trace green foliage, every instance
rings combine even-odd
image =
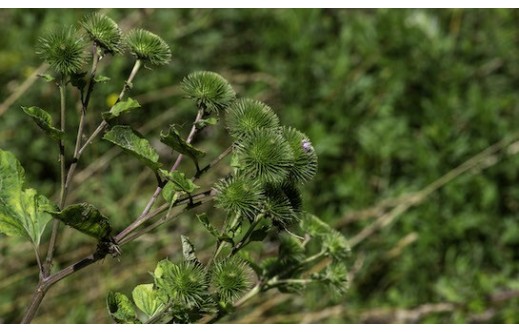
[[[69,29],[63,29],[56,32],[50,33],[45,36],[39,38],[36,53],[49,64],[52,69],[62,75],[69,75],[75,73],[80,72],[85,61],[84,43],[83,39],[79,36],[75,30]]]
[[[10,236],[19,236],[31,241],[36,248],[39,246],[40,240],[46,225],[52,219],[44,210],[51,210],[55,208],[45,196],[37,194],[36,190],[31,188],[23,189],[25,179],[24,170],[15,156],[11,153],[0,149],[0,232]]]
[[[111,227],[107,218],[95,207],[91,204],[87,203],[81,203],[68,206],[60,212],[54,212],[50,211],[48,212],[56,218],[62,221],[67,225],[85,234],[95,238],[100,241],[108,241],[111,233]]]
[[[136,307],[140,310],[146,315],[146,319],[150,318],[160,311],[164,304],[158,299],[157,289],[154,289],[154,284],[142,284],[135,287],[132,292],[132,297]]]
[[[192,73],[185,77],[181,83],[182,88],[187,97],[194,100],[198,108],[203,109],[209,113],[221,111],[228,107],[231,102],[235,99],[235,92],[231,86],[223,77],[216,73],[204,71],[198,71]]]
[[[269,106],[259,101],[250,99],[237,99],[226,111],[226,122],[229,133],[234,139],[238,140],[248,136],[254,131],[259,128],[265,128],[275,130],[279,127],[279,119]]]
[[[103,112],[102,117],[107,121],[111,120],[118,117],[123,113],[127,112],[133,109],[140,108],[141,106],[137,101],[131,98],[126,99],[128,100],[118,102],[111,108],[109,112]]]
[[[179,171],[167,172],[169,171],[159,170],[159,173],[168,180],[168,184],[165,185],[170,187],[167,189],[177,192],[184,192],[188,194],[192,193],[192,192],[200,187],[191,180],[186,178],[185,174]]]
[[[122,34],[117,24],[111,18],[99,13],[94,13],[84,17],[80,22],[80,24],[85,30],[90,40],[96,43],[105,53],[114,54],[122,52]]]
[[[36,106],[30,107],[22,107],[23,111],[32,118],[35,123],[47,134],[54,140],[60,140],[63,135],[62,131],[54,127],[52,123],[53,123],[51,115],[47,112]]]
[[[119,126],[119,125],[111,128],[102,138],[109,141],[123,149],[126,152],[136,157],[150,168],[156,170],[160,167],[160,163],[158,163],[159,156],[155,149],[150,145],[149,141],[136,131],[129,126]]]
[[[137,323],[137,320],[134,306],[128,298],[128,297],[121,293],[117,292],[109,292],[107,299],[107,304],[109,313],[116,323]]]
[[[206,152],[199,150],[182,138],[175,125],[171,125],[166,133],[161,132],[160,137],[161,142],[167,145],[173,149],[173,150],[185,155],[192,159],[198,170],[198,159],[204,156]]]
[[[155,34],[146,30],[138,28],[139,29],[133,29],[127,33],[124,40],[131,54],[138,59],[152,64],[153,65],[164,65],[170,62],[171,58],[171,50],[165,41]]]

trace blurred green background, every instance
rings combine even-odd
[[[298,128],[310,137],[319,157],[319,175],[305,190],[305,207],[345,234],[351,240],[350,291],[341,298],[312,288],[297,296],[272,292],[254,300],[222,322],[263,323],[308,322],[360,323],[365,322],[488,323],[519,323],[519,93],[519,10],[362,10],[298,9],[254,10],[120,9],[102,11],[121,24],[123,31],[140,26],[159,34],[173,49],[173,61],[165,68],[140,72],[130,93],[144,108],[123,118],[155,142],[168,123],[180,123],[187,131],[196,111],[179,93],[178,84],[191,70],[217,71],[232,83],[239,96],[257,98],[272,106],[285,124]],[[91,10],[5,9],[0,12],[0,87],[0,148],[13,151],[26,170],[27,185],[55,198],[60,175],[56,148],[22,112],[20,106],[37,105],[58,116],[59,95],[54,85],[31,77],[41,64],[33,49],[39,34],[62,25],[73,24]],[[125,248],[119,260],[109,258],[75,274],[50,290],[34,322],[43,323],[109,323],[105,305],[105,295],[112,289],[129,293],[137,283],[151,281],[148,273],[163,257],[179,258],[180,234],[188,234],[202,252],[212,250],[192,213]],[[87,150],[80,164],[76,184],[68,202],[87,200],[101,208],[119,230],[139,214],[155,187],[153,174],[125,155],[118,155],[108,142],[99,142]],[[27,243],[0,235],[0,323],[19,322],[37,281],[33,252]],[[106,58],[99,72],[112,80],[97,87],[90,109],[98,116],[89,118],[87,133],[99,124],[99,111],[105,111],[110,95],[119,91],[133,65],[129,57]],[[95,242],[64,228],[58,250],[57,269],[93,251]],[[195,143],[216,155],[230,143],[221,124]],[[77,109],[77,95],[70,93],[68,109]],[[164,152],[160,160],[171,164],[172,156]],[[77,112],[70,112],[69,124],[76,123]],[[227,171],[222,166],[214,177]],[[73,145],[73,133],[67,142]]]

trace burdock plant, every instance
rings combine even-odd
[[[95,13],[80,20],[81,33],[69,27],[39,38],[37,52],[49,65],[53,73],[45,75],[45,79],[56,82],[61,96],[60,127],[56,127],[50,113],[36,106],[22,107],[48,137],[57,142],[61,174],[59,201],[54,203],[34,190],[24,188],[24,170],[12,153],[0,149],[0,231],[11,236],[22,236],[32,243],[39,271],[39,281],[23,319],[28,324],[35,316],[45,295],[52,286],[109,255],[116,256],[123,254],[121,247],[166,223],[174,222],[180,215],[201,204],[213,205],[224,222],[211,220],[211,215],[199,214],[195,218],[207,230],[205,239],[191,239],[186,235],[181,236],[184,260],[177,263],[165,258],[156,265],[149,282],[135,287],[130,297],[114,290],[107,294],[108,312],[117,323],[170,323],[215,322],[258,294],[274,288],[284,292],[298,292],[310,284],[328,285],[337,293],[346,290],[346,260],[349,250],[345,238],[316,217],[304,211],[301,189],[317,172],[317,156],[309,138],[294,128],[283,126],[272,108],[260,101],[238,98],[231,85],[219,74],[205,71],[193,72],[183,79],[180,84],[185,97],[192,100],[196,115],[188,135],[184,138],[178,125],[170,123],[156,136],[178,156],[171,167],[166,167],[148,139],[130,126],[117,125],[115,120],[140,106],[138,101],[125,95],[130,92],[140,67],[165,65],[171,60],[171,49],[159,36],[142,29],[135,29],[123,34],[116,23],[106,16]],[[143,211],[122,229],[113,229],[106,206],[97,207],[87,202],[67,202],[76,169],[84,151],[93,143],[114,145],[133,157],[155,175],[157,185]],[[88,108],[98,82],[107,79],[97,74],[98,65],[107,55],[120,56],[126,50],[134,59],[133,66],[115,104],[102,113],[89,113]],[[60,227],[64,224],[95,239],[97,243],[90,254],[74,264],[57,271],[52,269]],[[207,153],[193,144],[194,137],[207,128],[216,124],[222,118],[233,142],[213,160],[207,160]],[[67,108],[64,100],[69,89],[77,89],[81,115],[71,158],[67,158],[65,142]],[[198,180],[229,156],[231,171],[208,185]],[[208,238],[214,242],[214,250],[202,260],[198,256],[194,243],[208,243]],[[52,219],[53,224],[46,255],[43,260],[40,245],[45,227]],[[278,255],[268,255],[258,246],[248,246],[253,242],[261,243],[267,240],[278,247]],[[88,135],[83,131],[87,115],[100,124]],[[180,172],[179,167],[185,156],[192,160],[192,172]],[[90,70],[83,70],[87,60],[91,61]],[[103,141],[95,140],[102,134]]]

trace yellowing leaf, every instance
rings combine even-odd
[[[23,190],[24,178],[24,171],[19,162],[12,153],[6,151],[0,150],[0,232],[10,236],[20,236],[32,241],[35,246],[39,245],[40,239],[47,223],[51,220],[51,216],[42,210],[54,210],[55,208],[52,203],[43,195],[38,195],[34,189],[27,189]]]

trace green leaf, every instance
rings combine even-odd
[[[199,130],[204,128],[207,126],[217,125],[218,120],[216,117],[212,117],[207,119],[202,119],[196,122],[195,123],[196,128]]]
[[[175,190],[175,186],[172,182],[168,182],[164,187],[161,193],[163,197],[167,202],[171,204],[175,203],[179,196],[179,192]]]
[[[104,135],[103,139],[107,140],[117,145],[130,154],[136,157],[152,169],[156,170],[161,166],[158,162],[159,156],[155,149],[151,145],[142,135],[128,126],[115,126]]]
[[[27,189],[23,190],[24,178],[24,171],[16,157],[11,153],[0,149],[0,232],[10,236],[21,236],[31,241],[36,247],[39,245],[41,237],[47,223],[51,220],[51,216],[43,211],[56,209],[52,204],[44,195],[38,195],[34,189]]]
[[[250,237],[250,241],[256,241],[260,242],[264,240],[268,234],[269,230],[271,229],[270,225],[263,225],[262,227],[253,231]]]
[[[104,120],[108,121],[118,117],[123,113],[129,111],[133,109],[140,108],[141,106],[137,101],[131,98],[129,98],[125,101],[120,101],[118,102],[111,108],[109,112],[104,112],[102,115]]]
[[[188,193],[192,193],[192,192],[200,187],[195,184],[191,180],[186,178],[185,174],[179,171],[168,172],[161,169],[159,173],[172,183],[172,189]]]
[[[62,221],[67,225],[83,233],[100,240],[108,240],[111,232],[111,228],[106,217],[100,213],[100,211],[92,205],[87,203],[82,203],[78,204],[74,204],[67,207],[60,212],[48,212],[58,219]]]
[[[189,238],[183,235],[181,235],[182,250],[185,261],[199,263],[198,259],[196,256],[195,248],[193,244],[190,242]]]
[[[48,82],[52,82],[55,81],[55,77],[51,76],[53,75],[45,74],[40,74],[36,75],[40,78],[41,78]]]
[[[35,123],[48,135],[55,140],[59,140],[63,137],[63,132],[52,125],[52,118],[50,114],[42,109],[38,107],[33,106],[31,107],[22,107],[23,111],[32,118]]]
[[[110,314],[114,321],[118,323],[137,323],[137,321],[134,307],[131,301],[123,294],[118,292],[114,292],[110,291],[107,297],[107,306]]]
[[[197,218],[200,223],[210,232],[210,234],[217,238],[219,238],[218,230],[211,224],[210,223],[206,214],[204,212],[203,214],[197,215]]]
[[[205,156],[205,152],[199,150],[184,140],[176,129],[174,125],[171,125],[167,133],[161,132],[160,138],[161,142],[167,145],[179,153],[187,156],[191,158],[195,164],[198,171],[198,159]]]
[[[154,288],[153,290],[154,284],[142,284],[135,287],[132,292],[133,301],[138,308],[150,318],[158,312],[161,308],[163,304],[158,297],[157,291]]]
[[[94,80],[97,83],[103,83],[109,81],[110,79],[109,77],[101,75],[99,75],[95,77]]]

